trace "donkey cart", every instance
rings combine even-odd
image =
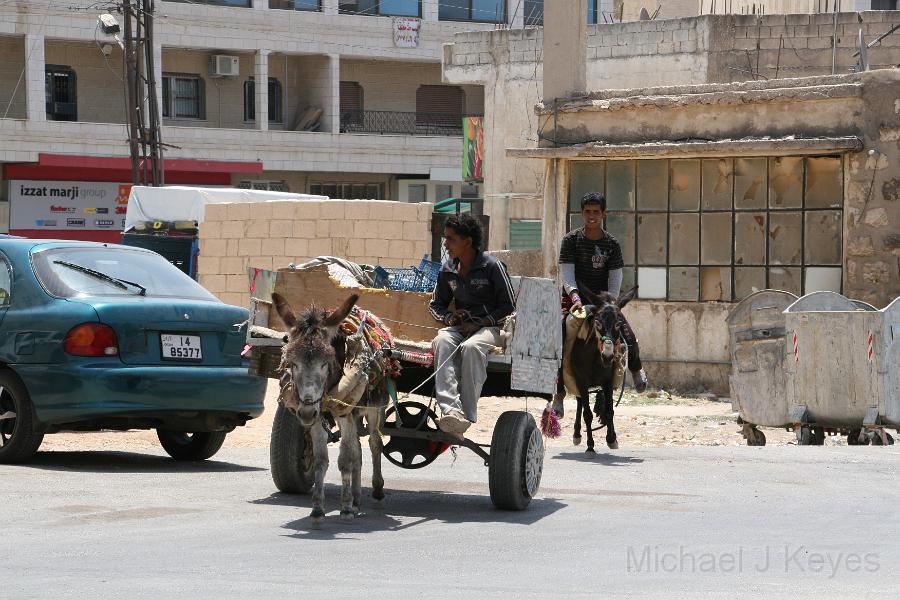
[[[538,491],[543,467],[544,447],[542,434],[530,412],[508,411],[500,414],[489,445],[438,430],[433,394],[433,360],[430,343],[438,326],[426,309],[431,294],[391,290],[341,287],[330,277],[325,266],[300,270],[284,269],[277,271],[251,270],[251,322],[247,342],[250,349],[251,373],[277,379],[286,340],[284,324],[268,300],[274,291],[297,307],[313,303],[325,307],[341,304],[351,292],[359,295],[357,306],[391,329],[378,353],[400,362],[400,373],[386,381],[389,397],[381,432],[368,431],[360,422],[356,429],[360,435],[381,435],[383,442],[382,455],[391,463],[403,469],[420,469],[432,463],[453,446],[466,447],[482,458],[487,466],[491,501],[500,510],[524,510]],[[534,278],[512,278],[519,298],[514,324],[506,327],[506,348],[496,348],[489,358],[488,375],[481,397],[527,396],[548,398],[554,389],[562,348],[558,311],[558,292],[554,281]],[[309,430],[303,430],[297,417],[280,402],[274,419],[270,448],[271,471],[276,488],[285,493],[309,494],[314,484],[313,446]],[[338,442],[341,432],[334,430],[331,414],[325,412],[322,420],[330,442]],[[418,400],[408,398],[411,393],[421,394]],[[421,397],[432,396],[432,401],[421,401]]]

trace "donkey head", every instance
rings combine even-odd
[[[283,365],[290,370],[298,418],[305,427],[311,426],[321,411],[321,402],[327,391],[337,384],[341,377],[345,355],[345,337],[340,330],[340,325],[350,312],[359,297],[355,294],[351,295],[340,307],[330,312],[313,305],[296,315],[287,300],[276,292],[272,297],[276,310],[288,329],[288,341],[283,350]]]
[[[621,309],[635,297],[637,292],[637,287],[632,288],[629,292],[617,298],[608,292],[603,292],[599,294],[594,294],[584,286],[578,287],[590,304],[586,306],[592,322],[593,334],[596,340],[598,350],[605,361],[610,360],[614,354],[619,354],[622,341],[622,334],[620,330],[619,320]]]

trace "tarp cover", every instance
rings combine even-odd
[[[126,214],[125,231],[131,230],[137,222],[160,222],[195,221],[199,224],[204,221],[204,208],[206,204],[253,202],[328,200],[328,196],[265,191],[224,187],[212,187],[208,188],[180,186],[158,187],[132,186]]]

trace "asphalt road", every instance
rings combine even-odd
[[[337,519],[338,471],[333,456],[327,492],[328,516],[321,530],[311,528],[309,497],[276,494],[270,478],[265,449],[226,449],[207,463],[179,464],[155,453],[43,452],[28,466],[0,466],[0,598],[168,598],[191,599],[270,598],[608,598],[612,597],[721,598],[881,598],[900,589],[898,454],[894,447],[714,447],[622,450],[588,459],[577,449],[555,449],[547,456],[541,492],[526,512],[511,513],[494,510],[487,495],[487,471],[474,454],[462,450],[455,464],[449,454],[421,472],[386,466],[388,496],[379,509],[364,490],[364,515],[348,525]]]

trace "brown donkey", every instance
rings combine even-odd
[[[328,433],[322,422],[323,399],[339,382],[343,374],[347,351],[347,338],[340,327],[359,297],[353,294],[338,308],[330,312],[311,305],[297,316],[285,298],[275,292],[272,297],[275,308],[288,329],[288,341],[282,351],[282,364],[291,374],[293,400],[285,405],[293,407],[302,428],[309,431],[312,443],[314,470],[313,506],[311,517],[318,523],[324,516],[324,478],[329,462],[327,449]],[[382,427],[388,395],[384,384],[366,391],[356,405],[342,416],[335,415],[341,434],[338,463],[342,480],[341,505],[341,519],[351,520],[360,513],[362,451],[357,428],[362,416],[366,416],[373,466],[372,495],[377,501],[384,498],[384,483],[381,470],[382,441],[378,433]]]

